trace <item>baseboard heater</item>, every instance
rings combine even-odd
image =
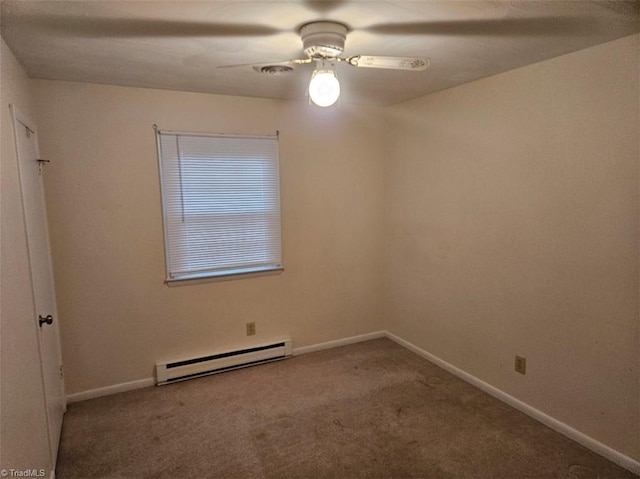
[[[156,363],[156,385],[162,385],[231,370],[287,358],[292,355],[292,344],[289,340],[238,350],[172,362]]]

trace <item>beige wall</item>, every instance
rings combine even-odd
[[[392,130],[386,176],[387,203],[386,308],[388,329],[431,353],[636,460],[640,459],[638,270],[639,250],[639,143],[639,39],[636,35],[418,99],[389,109]],[[527,357],[527,376],[514,373],[515,354]]]
[[[0,205],[0,436],[0,469],[49,469],[50,465],[43,390],[40,371],[34,309],[31,288],[26,238],[25,233],[12,121],[8,104],[13,104],[32,121],[36,121],[28,78],[2,39],[0,47],[0,114],[1,118]]]
[[[47,127],[41,136],[41,154],[51,160],[45,180],[68,394],[153,377],[155,361],[176,359],[290,337],[298,347],[384,329],[381,267],[383,190],[383,134],[380,109],[343,107],[323,110],[301,103],[53,81],[34,81],[39,118]],[[284,273],[275,276],[170,288],[164,285],[164,253],[154,123],[162,129],[270,134],[280,131],[280,154]],[[245,322],[256,321],[257,336],[245,337]]]

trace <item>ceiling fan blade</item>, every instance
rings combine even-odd
[[[395,35],[481,36],[521,36],[544,35],[560,35],[564,36],[588,32],[593,26],[593,19],[585,17],[540,16],[534,17],[487,19],[477,19],[449,20],[372,25],[363,30],[373,33]]]
[[[401,70],[420,71],[425,70],[430,64],[430,60],[427,58],[403,57],[380,56],[358,55],[345,59],[346,62],[355,67],[372,68]]]
[[[309,58],[303,59],[295,59],[282,61],[278,61],[257,63],[232,64],[230,65],[221,65],[214,67],[217,69],[238,68],[245,67],[279,66],[295,65],[311,63],[313,60]]]
[[[35,14],[21,16],[12,20],[9,24],[3,24],[3,27],[14,27],[29,28],[68,35],[72,34],[79,37],[94,38],[126,37],[141,38],[148,37],[171,38],[198,37],[243,37],[266,36],[281,33],[281,30],[269,26],[252,24],[210,23],[212,22],[178,20],[92,17],[77,15],[39,15]]]

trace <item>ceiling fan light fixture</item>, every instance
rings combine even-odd
[[[340,84],[334,70],[323,66],[321,69],[316,69],[313,73],[309,86],[309,95],[313,103],[321,107],[328,107],[336,103],[340,95]]]

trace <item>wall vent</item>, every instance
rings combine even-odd
[[[278,342],[254,347],[172,362],[156,363],[156,385],[162,385],[226,371],[255,365],[287,358],[292,355],[292,344],[290,339]]]

